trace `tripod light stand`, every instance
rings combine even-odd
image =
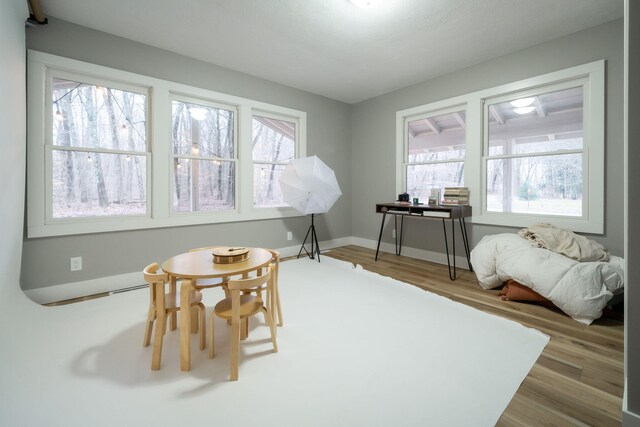
[[[316,214],[311,214],[311,224],[305,236],[305,238],[302,244],[299,252],[297,258],[299,258],[303,250],[308,255],[310,259],[314,259],[314,257],[317,253],[318,262],[320,262],[320,250],[318,240],[316,233],[314,222],[314,215]],[[306,246],[306,241],[310,234],[311,238],[311,252],[307,251]]]
[[[314,222],[314,215],[328,212],[338,198],[342,194],[333,171],[316,156],[291,160],[280,177],[279,181],[284,201],[301,213],[311,215],[311,223],[300,249],[298,259],[304,250],[311,260],[317,258],[320,263],[320,250]],[[305,245],[309,236],[311,240],[311,251],[307,250]]]

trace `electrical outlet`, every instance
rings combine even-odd
[[[392,237],[395,238],[396,236],[396,229],[392,229]]]
[[[71,257],[70,260],[70,271],[78,271],[82,270],[82,257]]]
[[[290,241],[292,240],[293,236],[292,237],[292,233],[293,232],[289,231],[287,233],[287,240]]]

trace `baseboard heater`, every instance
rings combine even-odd
[[[133,286],[116,290],[111,291],[110,290],[109,295],[113,295],[117,294],[136,290],[146,288],[148,287],[148,284],[143,284],[141,285]]]

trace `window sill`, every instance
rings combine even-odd
[[[304,215],[289,207],[281,208],[262,208],[243,213],[234,212],[225,212],[184,214],[163,218],[136,217],[92,218],[70,221],[58,221],[47,224],[28,224],[27,238],[34,238],[122,231],[161,228],[185,226],[261,220],[302,216]]]
[[[602,221],[597,221],[580,218],[549,215],[508,214],[501,214],[485,213],[480,215],[474,215],[471,220],[473,224],[490,225],[510,227],[524,228],[534,224],[544,223],[548,223],[560,228],[576,232],[601,235],[604,234],[604,225]]]

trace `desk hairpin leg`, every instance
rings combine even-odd
[[[468,265],[470,271],[474,271],[470,261],[470,249],[466,227],[466,223],[464,217],[460,217],[459,220],[461,230],[463,238],[463,241],[465,249],[465,254],[467,259]]]
[[[375,259],[376,262],[378,258],[378,257],[381,240],[382,235],[384,227],[386,216],[386,211],[383,211],[383,215],[380,230],[379,235],[376,252]]]
[[[456,266],[455,245],[455,219],[451,217],[452,235],[453,262],[453,269],[452,271],[449,252],[448,245],[448,240],[447,236],[445,218],[443,218],[442,221],[443,227],[443,231],[445,242],[445,248],[447,256],[447,261],[449,273],[450,280],[456,280]]]
[[[400,215],[400,219],[399,244],[398,241],[398,228],[397,219],[398,215],[394,215],[394,224],[396,233],[395,234],[395,253],[397,257],[401,254],[402,244],[403,231],[404,219],[404,215]]]
[[[455,280],[457,275],[456,272],[456,259],[455,236],[455,219],[451,217],[453,260],[453,270],[451,265],[448,244],[448,239],[446,231],[446,225],[444,217],[442,220],[446,254],[450,280]],[[466,227],[466,223],[463,217],[459,218],[459,223],[464,245],[465,253],[469,268],[470,271],[474,271],[473,270],[470,260],[470,249]]]

